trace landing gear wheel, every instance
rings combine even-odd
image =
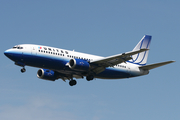
[[[70,86],[73,86],[77,84],[77,81],[75,80],[71,80],[69,83]]]
[[[27,70],[24,68],[22,68],[21,71],[23,73]]]
[[[93,80],[94,78],[94,76],[92,75],[88,75],[87,77],[86,75],[86,80],[89,81]]]

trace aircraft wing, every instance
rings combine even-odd
[[[125,62],[133,58],[130,56],[146,51],[150,49],[139,49],[141,50],[132,51],[116,55],[107,57],[102,59],[96,60],[90,63],[95,64],[102,67],[109,67],[119,64],[123,62]]]

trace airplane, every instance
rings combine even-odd
[[[28,66],[40,68],[37,72],[37,77],[41,79],[47,80],[54,81],[58,79],[62,79],[64,81],[69,80],[69,86],[73,86],[77,84],[77,82],[74,78],[78,79],[86,77],[86,80],[89,81],[93,80],[94,78],[107,79],[118,79],[135,77],[149,74],[149,70],[171,63],[176,61],[169,61],[152,64],[146,65],[152,36],[148,35],[144,35],[143,37],[135,47],[132,51],[119,54],[107,57],[103,57],[84,53],[73,51],[52,47],[40,45],[30,44],[23,44],[17,45],[12,48],[5,51],[4,54],[10,59],[16,63],[14,64],[22,67],[21,72],[23,73],[26,71],[25,66]]]

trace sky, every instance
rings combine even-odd
[[[84,120],[108,120],[112,119],[127,120],[180,120],[180,80],[179,73],[180,59],[179,54],[180,34],[180,1],[174,0],[153,0],[149,1],[139,0],[134,1],[132,0],[123,1],[117,0],[93,0],[89,1],[79,0],[58,1],[54,0],[33,0],[29,1],[25,0],[0,0],[0,39],[1,43],[0,52],[0,56],[1,60],[0,65],[0,119],[3,120]],[[44,45],[102,56],[105,57],[126,52],[131,51],[139,41],[145,34],[152,35],[152,38],[148,60],[148,64],[172,60],[177,62],[151,70],[149,75],[134,78],[114,80],[110,80],[96,79],[92,81],[86,81],[86,79],[78,79],[76,86],[71,87],[68,82],[60,80],[54,82],[38,79],[36,75],[39,68],[34,68],[26,66],[26,73],[20,73],[21,67],[17,66],[3,54],[5,50],[19,44],[35,44]]]

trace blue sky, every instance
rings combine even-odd
[[[20,0],[12,1],[2,0],[0,3],[0,36],[1,44],[0,51],[1,65],[0,73],[1,77],[0,82],[0,119],[3,120],[60,120],[107,120],[111,119],[134,120],[180,120],[180,91],[179,84],[180,86],[179,68],[180,64],[179,49],[180,14],[179,1],[173,0],[169,1],[165,0],[153,0],[149,1],[139,0],[134,1],[130,0],[126,1],[112,0],[72,1],[74,0],[64,1],[35,0],[27,1]],[[152,70],[149,75],[135,78],[116,80],[107,80],[97,79],[89,82],[84,79],[78,80],[78,84],[71,88],[68,83],[60,80],[54,82],[38,79],[36,75],[38,68],[26,67],[27,72],[22,74],[19,66],[15,66],[14,63],[4,56],[3,52],[17,44],[30,43],[50,46],[92,54],[99,55],[104,57],[121,53],[131,51],[143,36],[145,34],[152,35],[152,40],[149,53],[148,64],[170,60],[176,60],[175,63]]]

